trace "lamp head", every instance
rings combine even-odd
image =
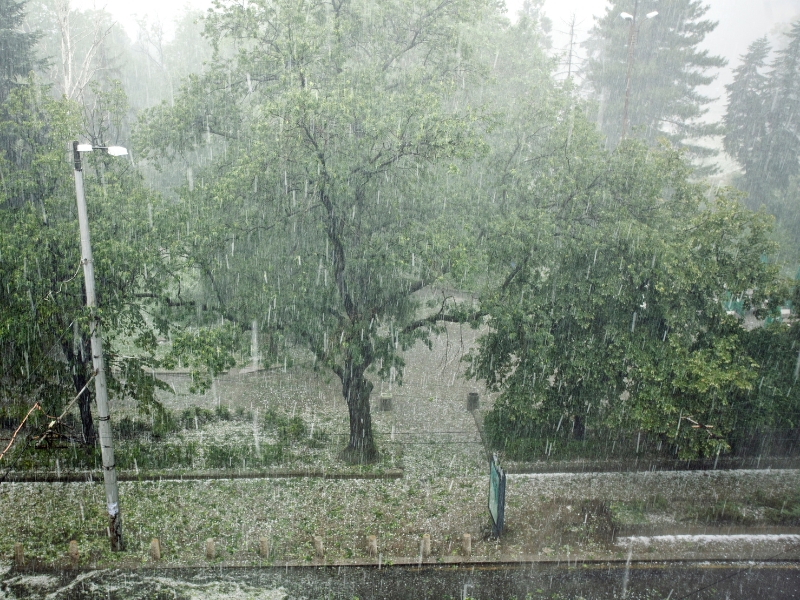
[[[626,20],[633,20],[633,15],[630,14],[626,12],[622,12],[621,14],[620,12],[620,17]]]
[[[658,11],[653,11],[651,12],[646,14],[646,17],[649,19],[654,17],[658,15],[659,14]]]

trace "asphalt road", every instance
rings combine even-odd
[[[562,564],[552,563],[476,565],[465,568],[440,566],[372,568],[368,567],[175,569],[128,571],[92,571],[49,573],[20,573],[5,569],[0,571],[0,598],[97,599],[213,599],[217,598],[288,599],[445,599],[476,599],[511,600],[623,598],[657,600],[728,598],[765,599],[800,598],[800,563],[790,562],[716,563],[650,562],[646,563],[594,563]]]

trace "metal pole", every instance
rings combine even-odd
[[[633,52],[635,41],[635,24],[637,15],[638,1],[634,5],[634,9],[629,31],[628,50],[626,77],[626,86],[623,117],[621,139],[625,138],[627,131],[629,102],[631,83],[631,75],[633,63]]]
[[[90,326],[92,358],[95,377],[95,390],[98,418],[98,431],[100,441],[109,525],[108,529],[112,552],[124,550],[119,503],[118,488],[108,406],[107,386],[104,368],[102,341],[96,303],[94,274],[87,209],[85,201],[81,159],[78,149],[78,142],[73,142],[74,171],[80,232],[82,259],[85,280],[86,304],[91,314]]]

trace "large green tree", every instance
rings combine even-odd
[[[393,366],[401,372],[401,350],[429,332],[437,317],[419,319],[413,293],[452,267],[431,223],[460,202],[447,187],[448,173],[456,174],[455,158],[473,150],[476,119],[461,88],[476,76],[470,65],[471,48],[462,31],[488,9],[481,0],[370,2],[336,0],[328,1],[222,3],[206,19],[206,32],[218,51],[204,76],[189,79],[172,107],[165,105],[147,114],[137,145],[153,162],[164,160],[164,150],[198,158],[180,192],[180,207],[186,219],[182,258],[196,270],[204,291],[197,300],[248,328],[253,320],[264,332],[265,352],[281,356],[289,343],[311,350],[318,368],[330,369],[340,379],[349,414],[350,436],[342,457],[350,461],[371,461],[378,455],[370,418],[371,370],[386,378]],[[239,50],[231,58],[219,49],[232,40]]]
[[[482,299],[481,308],[488,313],[491,331],[481,341],[470,371],[501,394],[486,420],[493,442],[513,452],[521,452],[542,433],[573,429],[579,435],[588,427],[649,431],[678,447],[682,456],[711,453],[727,447],[731,432],[746,411],[746,398],[753,388],[758,361],[745,347],[745,332],[735,318],[726,314],[720,299],[728,293],[759,309],[763,301],[782,300],[776,267],[760,260],[775,249],[769,240],[769,216],[747,212],[729,190],[712,198],[701,185],[689,183],[691,169],[675,150],[650,150],[630,140],[610,155],[578,106],[564,105],[560,112],[572,119],[529,120],[529,129],[540,134],[522,153],[519,169],[510,174],[506,203],[488,238],[491,272],[501,276],[493,290]],[[686,418],[713,429],[676,426]]]
[[[91,446],[96,436],[91,411],[93,388],[90,384],[92,366],[83,280],[80,265],[80,248],[71,163],[66,160],[68,143],[82,133],[78,106],[67,100],[54,100],[44,88],[33,81],[14,90],[0,107],[0,136],[17,140],[0,160],[0,373],[0,400],[3,412],[15,419],[37,400],[49,415],[61,410],[66,402],[79,393],[82,441]],[[159,222],[162,211],[157,197],[148,192],[129,162],[94,153],[85,157],[85,176],[100,312],[112,393],[138,399],[144,411],[156,406],[154,394],[156,383],[142,368],[155,365],[156,332],[167,327],[149,317],[153,298],[161,297],[168,279]]]
[[[699,90],[713,81],[713,70],[725,66],[725,60],[699,48],[705,36],[716,28],[716,23],[703,18],[709,8],[699,0],[613,0],[591,30],[586,45],[589,55],[585,70],[586,81],[598,106],[597,120],[610,148],[616,147],[622,135],[623,124],[626,120],[627,135],[638,137],[652,144],[661,137],[669,139],[673,144],[686,146],[700,156],[709,154],[696,143],[698,138],[716,132],[716,128],[700,122],[711,100]],[[620,17],[624,13],[633,18],[627,19]]]
[[[787,45],[778,52],[774,60],[769,62],[770,47],[765,39],[757,40],[742,58],[742,63],[734,72],[734,80],[728,87],[728,104],[725,120],[726,131],[724,142],[726,151],[740,163],[743,173],[739,185],[749,194],[745,201],[753,209],[763,206],[776,217],[778,235],[786,258],[796,263],[798,242],[800,238],[800,216],[797,199],[800,188],[800,146],[795,116],[800,108],[800,22],[795,22],[787,35]]]
[[[741,58],[741,63],[733,72],[734,80],[726,86],[728,97],[727,111],[723,121],[725,128],[724,147],[728,154],[739,162],[745,173],[744,189],[750,194],[750,204],[764,197],[764,192],[771,186],[764,172],[770,132],[769,115],[774,99],[768,68],[768,60],[771,49],[766,37],[754,41]]]
[[[26,2],[18,2],[14,0],[1,0],[0,5],[0,102],[4,101],[11,89],[21,82],[25,80],[31,71],[42,66],[44,62],[36,59],[33,49],[42,35],[38,32],[26,32],[22,29],[25,18]]]

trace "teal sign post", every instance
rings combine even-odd
[[[488,506],[492,522],[492,536],[496,538],[502,533],[504,518],[506,475],[498,463],[496,454],[490,463],[490,482]]]

